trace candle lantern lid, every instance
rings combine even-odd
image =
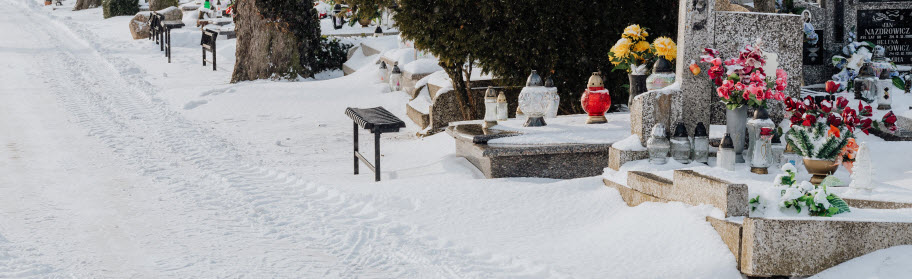
[[[885,54],[886,50],[883,46],[878,45],[874,47],[872,61],[877,62],[886,62],[886,58]]]
[[[401,71],[399,67],[398,68],[398,64],[394,64],[392,71],[393,74],[401,74]]]
[[[861,68],[859,70],[859,77],[871,77],[875,76],[875,73],[873,67],[873,63],[871,62],[865,62]]]
[[[547,87],[554,87],[554,83],[551,77],[549,76],[544,82],[544,86]]]
[[[505,103],[507,102],[506,97],[503,91],[498,94],[497,101],[499,103]]]
[[[656,138],[665,138],[666,136],[665,128],[663,124],[662,123],[658,123],[653,127],[651,135]]]
[[[383,61],[381,61],[380,65],[380,69],[385,69],[383,70],[387,69],[387,66],[385,62]]]
[[[601,77],[599,72],[593,72],[588,82],[588,87],[604,87],[604,83]]]
[[[688,137],[688,135],[686,127],[683,122],[680,122],[676,124],[675,131],[673,135],[673,137]]]
[[[488,101],[488,100],[495,101],[497,97],[497,95],[495,91],[492,86],[488,86],[488,87],[485,94],[485,100]]]
[[[653,73],[670,73],[674,72],[673,64],[669,61],[663,56],[659,56],[659,57],[653,66]]]
[[[760,107],[762,108],[755,109],[753,118],[756,119],[770,119],[768,111],[764,108]]]
[[[381,27],[379,26],[377,26],[374,31],[375,34],[382,34],[383,32]]]
[[[532,70],[530,75],[529,75],[527,79],[526,86],[532,87],[535,86],[543,86],[543,82],[541,77],[538,74],[536,70]]]
[[[726,133],[725,134],[722,141],[720,145],[721,148],[726,149],[734,149],[734,146],[733,141],[730,135],[731,134]]]
[[[708,134],[704,124],[702,123],[704,122],[699,122],[696,126],[694,132],[694,137],[708,137]]]

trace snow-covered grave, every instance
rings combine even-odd
[[[452,122],[446,131],[456,140],[456,152],[471,162],[489,178],[516,177],[575,178],[597,175],[608,166],[609,154],[612,144],[629,137],[629,113],[612,113],[605,115],[609,122],[605,124],[585,124],[587,115],[569,115],[546,119],[548,125],[543,127],[522,127],[526,120],[522,118],[503,121],[488,129],[481,129],[481,121]]]

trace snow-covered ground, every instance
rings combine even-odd
[[[631,209],[597,177],[570,180],[526,179],[485,179],[470,163],[454,154],[454,141],[445,134],[418,139],[416,126],[383,137],[383,182],[374,183],[371,175],[352,176],[351,121],[342,113],[346,107],[384,106],[404,119],[408,96],[403,92],[383,93],[383,85],[375,84],[376,66],[371,63],[352,75],[324,74],[319,79],[294,82],[257,81],[228,84],[233,64],[234,41],[219,40],[219,71],[200,65],[199,31],[189,27],[174,31],[173,63],[169,64],[151,40],[130,40],[127,16],[102,20],[101,9],[70,12],[75,1],[67,0],[63,8],[42,7],[34,0],[0,0],[0,78],[0,277],[173,278],[226,277],[367,278],[545,278],[549,277],[656,278],[740,278],[734,258],[704,217],[713,211],[711,207],[647,203]],[[362,141],[361,152],[373,152],[371,143]]]

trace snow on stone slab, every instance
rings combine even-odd
[[[428,74],[443,70],[443,68],[439,66],[439,61],[436,59],[427,58],[423,58],[411,62],[404,65],[401,70],[414,74]]]
[[[415,60],[415,48],[399,48],[397,49],[391,49],[383,52],[381,56],[391,61],[395,61],[400,67],[400,71],[402,66],[407,64]],[[392,65],[388,65],[388,67],[392,68]]]
[[[892,247],[875,251],[840,264],[823,271],[809,278],[810,279],[845,279],[874,278],[909,278],[912,273],[912,245],[905,245]]]
[[[630,151],[646,151],[646,147],[643,146],[640,139],[638,135],[634,134],[626,138],[613,144],[612,147],[619,150]]]
[[[626,138],[630,135],[629,113],[611,113],[605,115],[609,123],[601,124],[585,124],[587,115],[566,115],[544,120],[549,125],[542,127],[522,127],[526,120],[525,118],[519,119],[514,118],[506,121],[500,121],[496,128],[511,131],[519,132],[523,135],[494,139],[489,141],[488,145],[541,145],[564,144],[610,144]]]
[[[414,99],[409,102],[409,106],[422,113],[423,114],[429,114],[430,107],[432,103],[431,98],[430,100],[429,93],[427,87],[423,87],[419,93]]]

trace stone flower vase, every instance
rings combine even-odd
[[[745,147],[745,140],[747,116],[747,106],[742,106],[733,110],[726,110],[726,131],[732,139],[736,156],[736,163],[745,163],[745,160],[743,156],[743,152]]]
[[[828,175],[835,173],[839,166],[834,160],[820,160],[807,158],[803,158],[803,162],[806,169],[808,173],[813,175],[810,181],[812,184],[817,185],[821,183]]]
[[[629,89],[628,108],[631,106],[635,97],[640,94],[648,91],[646,82],[648,77],[647,75],[642,75],[628,74],[629,82]]]

